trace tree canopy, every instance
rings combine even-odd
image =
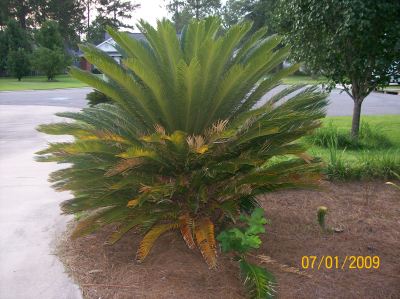
[[[119,0],[98,0],[97,10],[100,16],[104,19],[109,20],[108,25],[111,25],[116,28],[133,28],[133,26],[127,24],[122,21],[128,19],[132,18],[132,12],[136,9],[140,7],[140,4],[133,3],[129,1]]]
[[[193,17],[198,20],[210,16],[215,15],[220,13],[221,5],[221,0],[170,0],[166,6],[168,11],[172,16],[172,21],[174,22],[175,26],[177,32],[180,32],[184,26],[188,24]]]
[[[224,21],[226,27],[230,27],[240,21],[247,20],[253,21],[253,32],[260,28],[266,26],[269,33],[275,33],[276,31],[275,20],[273,16],[275,8],[277,4],[277,0],[228,0],[223,8],[222,14]]]
[[[329,78],[333,87],[339,83],[354,101],[352,135],[354,139],[358,137],[361,108],[361,104],[367,95],[378,86],[388,84],[389,76],[393,74],[393,66],[395,62],[400,60],[400,2],[396,0],[377,1],[373,0],[282,0],[277,10],[277,18],[279,25],[279,30],[285,35],[285,42],[291,46],[293,60],[305,62],[308,68]]]
[[[32,64],[36,70],[41,72],[47,76],[48,80],[53,80],[56,74],[62,72],[69,63],[69,59],[64,50],[62,38],[59,29],[57,22],[53,21],[46,21],[42,26],[35,36],[36,45],[38,46],[33,53],[32,58]]]

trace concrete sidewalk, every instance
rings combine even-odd
[[[0,299],[70,299],[81,298],[81,293],[78,286],[74,284],[65,272],[62,264],[54,254],[55,240],[62,234],[70,217],[60,215],[59,203],[71,197],[68,192],[57,193],[51,189],[47,179],[50,172],[61,167],[52,163],[39,163],[34,161],[33,157],[35,152],[45,146],[47,142],[61,140],[66,138],[55,138],[36,132],[35,127],[39,124],[58,120],[54,112],[78,110],[73,108],[29,106],[0,106],[0,252]]]

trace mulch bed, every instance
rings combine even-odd
[[[265,195],[260,200],[268,218],[272,224],[268,225],[263,247],[256,253],[268,256],[270,261],[264,266],[275,274],[278,284],[277,289],[279,298],[400,298],[400,191],[381,182],[333,183],[324,182],[320,191],[283,191]],[[108,227],[96,233],[76,240],[70,240],[68,234],[59,242],[58,254],[69,272],[81,287],[84,298],[246,298],[239,279],[237,265],[227,257],[220,256],[218,270],[209,270],[203,261],[199,252],[189,250],[177,233],[172,232],[160,237],[145,262],[141,264],[135,263],[135,253],[141,238],[133,232],[128,234],[119,242],[112,246],[104,245],[106,238],[114,228]],[[347,256],[380,256],[381,265],[379,269],[332,269],[306,270],[303,276],[292,269],[301,269],[301,257],[310,255],[321,256],[338,256],[341,262]],[[333,228],[339,228],[344,232],[336,233],[322,232],[316,220],[316,209],[322,205],[328,207],[327,226]]]

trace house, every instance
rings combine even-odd
[[[122,58],[122,56],[120,52],[119,52],[115,42],[112,37],[110,37],[106,32],[105,40],[101,43],[96,46],[99,50],[103,51],[113,58],[116,62],[120,63]],[[80,56],[80,60],[79,64],[80,68],[87,71],[91,71],[93,70],[93,66],[83,57],[83,53],[82,53],[78,56]],[[128,33],[131,37],[137,40],[146,40],[145,36],[141,33]]]

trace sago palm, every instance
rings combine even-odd
[[[289,87],[271,97],[263,104],[255,105],[265,93],[280,84],[280,79],[296,70],[297,66],[277,71],[277,67],[288,55],[288,48],[277,48],[281,40],[278,36],[265,37],[266,29],[261,29],[249,37],[250,23],[239,23],[223,33],[218,19],[211,18],[201,21],[193,21],[178,37],[171,22],[162,20],[155,29],[146,22],[140,22],[139,28],[146,37],[146,41],[137,41],[125,33],[108,30],[126,56],[120,65],[106,54],[91,45],[81,45],[85,58],[105,74],[105,79],[76,68],[70,70],[71,75],[88,84],[111,98],[114,104],[101,104],[77,113],[69,112],[57,114],[75,121],[43,125],[38,130],[49,134],[72,135],[75,141],[49,144],[48,148],[40,152],[39,160],[67,163],[68,167],[50,174],[56,190],[71,190],[74,198],[64,202],[61,207],[65,213],[86,212],[86,217],[78,223],[73,236],[82,236],[108,224],[118,224],[118,229],[110,236],[109,243],[113,244],[129,231],[135,229],[142,231],[144,236],[137,252],[137,259],[141,261],[147,256],[156,239],[169,230],[179,230],[190,249],[198,248],[211,268],[216,266],[217,247],[213,232],[221,222],[234,221],[241,211],[251,211],[257,204],[256,195],[277,189],[311,186],[318,180],[320,164],[305,154],[305,148],[295,140],[319,127],[326,103],[326,95],[311,88]]]

